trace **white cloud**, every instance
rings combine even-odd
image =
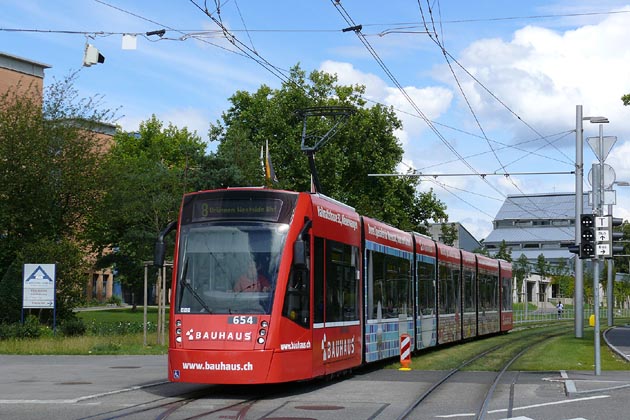
[[[575,105],[584,104],[585,115],[605,113],[612,120],[620,121],[627,112],[621,105],[620,96],[630,89],[630,74],[627,70],[630,53],[627,42],[628,15],[612,15],[597,25],[586,25],[571,31],[559,32],[533,26],[528,26],[515,32],[511,40],[485,39],[474,42],[462,52],[459,62],[509,107],[526,121],[541,131],[574,125]],[[486,124],[499,124],[505,127],[516,126],[528,130],[480,86],[459,69],[458,77],[476,113],[481,116]],[[436,76],[450,83],[455,83],[443,66],[438,68]]]
[[[342,85],[364,85],[366,88],[366,97],[371,100],[381,102],[386,95],[388,86],[381,78],[373,74],[362,72],[354,68],[351,63],[339,62],[327,60],[320,65],[320,70],[330,74],[336,74],[338,78],[338,82]]]
[[[619,139],[613,147],[606,161],[615,171],[617,181],[630,181],[630,141],[621,142]]]
[[[395,133],[409,156],[410,143],[414,143],[421,133],[428,128],[425,122],[419,117],[417,112],[406,97],[398,88],[389,86],[385,81],[376,75],[358,70],[351,63],[337,62],[328,60],[321,64],[320,70],[337,75],[339,83],[343,85],[362,85],[366,87],[365,96],[370,100],[394,107],[397,111],[397,115],[403,124],[403,128]],[[404,89],[406,94],[429,120],[437,119],[447,111],[453,98],[453,93],[448,89],[438,86],[419,87],[407,85]],[[407,163],[412,167],[415,167],[410,159]]]

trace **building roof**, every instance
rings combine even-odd
[[[0,68],[3,68],[26,74],[37,77],[44,78],[44,69],[52,67],[50,65],[38,62],[28,59],[0,52]]]
[[[575,219],[575,193],[543,193],[541,194],[515,195],[509,195],[496,215],[495,220],[565,219]],[[584,194],[583,212],[587,213],[591,211],[591,207],[588,203],[588,194]]]
[[[573,222],[576,217],[575,193],[542,193],[523,195],[509,195],[506,199],[495,218],[495,228],[484,241],[487,246],[492,245],[496,246],[503,241],[512,249],[512,259],[517,260],[523,253],[529,261],[536,261],[539,255],[543,254],[547,260],[571,259],[575,257],[568,249],[567,244],[574,243],[575,239],[575,226]],[[583,214],[593,211],[588,203],[588,192],[583,197]],[[542,246],[529,249],[528,244],[541,244]]]
[[[441,241],[441,231],[442,225],[449,225],[454,224],[457,228],[457,237],[455,241],[455,246],[471,252],[482,247],[481,243],[466,229],[464,225],[459,222],[447,222],[443,223],[434,223],[429,226],[428,235],[437,241]]]
[[[574,226],[538,226],[536,227],[510,227],[495,229],[488,235],[484,242],[486,244],[499,243],[504,240],[508,243],[539,242],[550,242],[575,241],[575,230]]]
[[[575,254],[570,253],[568,249],[520,249],[516,250],[512,250],[511,256],[513,261],[518,260],[522,253],[524,254],[528,260],[533,261],[537,260],[538,256],[541,254],[543,254],[546,260],[567,259],[571,259],[575,257]]]

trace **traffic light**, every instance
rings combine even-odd
[[[611,245],[611,258],[616,254],[620,254],[624,252],[624,246],[620,244],[615,244],[615,241],[621,240],[624,236],[623,232],[616,232],[612,229],[617,226],[621,226],[623,223],[623,218],[616,218],[611,216],[607,216],[610,218],[610,227],[611,233],[610,231]]]
[[[595,216],[592,214],[580,214],[580,222],[581,236],[579,252],[579,259],[587,259],[595,257]]]
[[[624,236],[622,232],[616,232],[613,230],[615,226],[619,226],[623,223],[623,219],[613,217],[609,215],[607,216],[595,217],[595,228],[594,232],[595,236],[595,256],[610,259],[616,254],[622,253],[625,248],[621,245],[615,245],[615,241],[620,239]]]

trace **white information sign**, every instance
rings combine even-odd
[[[23,308],[48,308],[53,309],[55,306],[55,264],[24,264],[23,275]]]
[[[599,256],[610,256],[610,245],[606,243],[598,243],[596,246],[596,255]]]

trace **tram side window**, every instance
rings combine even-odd
[[[490,287],[489,287],[491,299],[490,300],[491,307],[493,311],[499,311],[499,277],[495,275],[490,275]]]
[[[472,270],[466,269],[463,271],[464,293],[463,299],[464,305],[464,312],[476,312],[475,301],[475,295],[476,297],[475,288],[475,272]]]
[[[508,277],[504,277],[502,280],[502,306],[503,310],[512,310],[512,279]]]
[[[480,289],[480,311],[498,311],[498,277],[490,274],[484,273],[480,275],[480,279],[479,283]]]
[[[314,279],[313,291],[314,297],[314,323],[324,323],[324,252],[324,238],[314,237],[313,263],[313,267],[312,267]]]
[[[359,320],[359,283],[357,277],[357,272],[359,261],[357,248],[336,241],[328,240],[326,243],[326,267],[325,271],[326,283],[326,304],[325,306],[326,322],[335,322],[355,320]]]
[[[368,312],[371,319],[378,319],[378,307],[380,302],[381,308],[381,314],[382,318],[396,318],[401,314],[411,315],[412,306],[412,293],[411,262],[409,259],[381,253],[376,251],[368,251],[368,272],[367,274],[369,286],[368,305]]]
[[[289,279],[285,293],[285,299],[283,307],[283,315],[300,325],[306,328],[310,327],[309,317],[310,319],[310,300],[309,277],[309,272],[307,268],[299,268],[293,267],[290,272]]]
[[[439,265],[439,293],[438,302],[441,315],[442,314],[451,314],[456,313],[460,295],[459,288],[459,280],[460,270],[449,264],[444,263]]]
[[[417,263],[419,308],[421,315],[435,315],[435,267],[434,263],[418,261]]]

